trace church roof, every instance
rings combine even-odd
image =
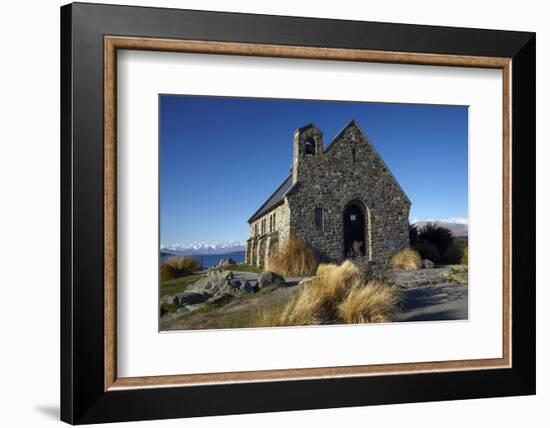
[[[252,216],[248,221],[248,224],[258,219],[277,206],[281,203],[288,192],[292,187],[292,175],[290,174],[284,181],[267,200]]]

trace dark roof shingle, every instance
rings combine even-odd
[[[292,187],[292,175],[290,174],[285,180],[275,191],[259,209],[254,213],[248,221],[250,223],[256,220],[261,217],[281,202],[282,202],[285,196]]]

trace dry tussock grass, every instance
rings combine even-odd
[[[179,271],[182,271],[186,273],[192,273],[197,271],[201,269],[200,263],[193,256],[185,255],[183,256],[174,256],[167,260],[166,264],[170,265]]]
[[[422,259],[419,253],[412,249],[408,248],[398,252],[394,254],[391,260],[391,264],[394,268],[398,269],[411,270],[416,270],[422,268]]]
[[[165,281],[173,279],[176,277],[177,273],[176,269],[172,266],[166,263],[165,263],[160,266],[160,277],[161,281]]]
[[[396,287],[375,281],[369,281],[365,284],[360,282],[356,283],[343,300],[338,306],[339,317],[346,323],[373,323],[386,322],[390,321],[393,315],[398,312],[399,305],[401,301],[399,292]]]
[[[380,282],[368,281],[356,266],[348,260],[340,265],[322,264],[317,268],[317,275],[311,283],[304,284],[297,294],[287,302],[266,311],[259,312],[251,324],[256,327],[266,327],[308,325],[317,325],[323,323],[354,323],[383,322],[388,321],[393,313],[397,311],[397,305],[399,301],[399,292],[394,288]]]
[[[466,246],[463,250],[460,259],[460,264],[464,265],[468,265],[468,246]]]
[[[194,257],[187,255],[183,256],[175,256],[170,258],[164,263],[160,267],[160,272],[161,280],[164,281],[176,278],[180,276],[187,275],[195,272],[201,269],[201,265]]]
[[[318,263],[313,253],[306,245],[296,238],[290,237],[281,243],[278,250],[269,258],[266,264],[266,269],[276,273],[285,277],[300,276],[305,276],[314,274],[317,268]]]

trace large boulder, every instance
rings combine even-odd
[[[258,279],[258,287],[261,289],[267,286],[275,284],[281,284],[285,283],[285,279],[281,276],[273,272],[269,271],[265,271],[260,274],[260,275]]]
[[[256,292],[256,288],[255,287],[251,285],[249,281],[244,281],[240,288],[241,293],[252,294]]]
[[[225,271],[223,272],[212,272],[207,276],[198,280],[198,281],[188,287],[187,291],[198,293],[207,293],[211,295],[219,294],[220,290],[225,287],[227,283],[233,279],[233,273],[230,271]]]
[[[206,293],[199,293],[186,291],[186,292],[174,296],[174,303],[181,305],[192,305],[202,303],[206,301],[211,296]]]
[[[208,274],[208,276],[202,278],[193,284],[187,287],[186,292],[205,294],[210,297],[224,295],[230,295],[235,296],[242,293],[251,293],[257,291],[256,287],[248,281],[243,279],[237,279],[231,271],[223,271],[221,272],[212,272]],[[266,277],[266,279],[272,282],[284,282],[283,278],[277,275],[276,277]]]
[[[223,287],[221,287],[217,294],[220,295],[232,295],[234,296],[240,293],[241,283],[241,281],[233,279],[229,280],[227,280]]]

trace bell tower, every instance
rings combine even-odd
[[[298,180],[299,172],[301,165],[308,162],[323,153],[323,133],[314,124],[309,124],[296,130],[294,134],[293,160],[292,169],[293,184]]]

